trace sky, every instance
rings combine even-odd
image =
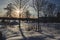
[[[60,5],[60,0],[48,0],[49,2],[54,3],[58,5]]]
[[[6,10],[3,9],[7,6],[7,4],[12,2],[14,0],[0,0],[0,14],[4,14],[6,12],[2,12]],[[60,6],[60,0],[48,0],[49,2],[54,3]]]
[[[6,11],[4,9],[7,5],[7,4],[11,2],[11,0],[0,0],[0,14],[4,13],[6,13],[2,11]]]

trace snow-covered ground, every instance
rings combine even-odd
[[[46,40],[60,40],[60,32],[59,34],[60,30],[55,28],[55,27],[59,27],[60,25],[59,23],[55,24],[57,23],[40,23],[40,26],[42,30],[42,33],[38,32],[37,32],[32,29],[29,31],[28,32],[27,28],[36,27],[37,23],[29,23],[27,24],[28,23],[22,24],[21,25],[21,30],[22,30],[25,37],[29,40],[32,39],[30,40],[35,40],[33,39],[38,40],[39,39],[40,40],[40,39],[43,40],[41,39]],[[6,26],[6,24],[4,29],[2,29],[4,28],[0,29],[2,32],[3,36],[7,38],[6,40],[16,40],[23,39],[23,36],[22,36],[20,31],[19,30],[18,25],[13,25],[15,26],[10,25],[12,26]],[[36,37],[37,39],[35,39]],[[28,24],[29,24],[29,25],[28,26]]]

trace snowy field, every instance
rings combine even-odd
[[[60,24],[59,23],[56,24],[56,23],[40,23],[40,26],[42,30],[42,33],[39,32],[37,32],[33,30],[37,30],[35,28],[37,26],[37,23],[23,23],[23,24],[21,24],[21,29],[25,37],[27,38],[27,40],[60,40],[60,29],[59,28],[60,28]],[[19,26],[18,25],[12,25],[10,26],[8,25],[7,26],[5,25],[5,27],[4,26],[2,26],[3,28],[0,29],[1,30],[4,37],[8,38],[6,40],[23,40],[23,36],[21,35],[21,32],[19,31],[19,28],[18,28]],[[28,31],[27,29],[29,29],[30,28],[30,30]],[[4,29],[3,28],[4,28]],[[32,29],[31,29],[32,28]]]

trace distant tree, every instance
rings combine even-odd
[[[57,5],[49,2],[50,1],[42,0],[34,0],[34,4],[33,2],[34,6],[33,6],[37,12],[37,10],[38,10],[43,12],[46,17],[49,16],[53,16],[54,15],[53,12],[55,10],[56,6]],[[38,3],[38,4],[37,5],[37,3]],[[39,14],[40,16],[40,13]]]
[[[11,17],[11,15],[10,15],[13,9],[13,6],[12,5],[14,4],[10,3],[9,3],[6,8],[3,9],[7,10],[7,18],[8,16]]]
[[[60,19],[60,12],[58,12],[57,14],[57,18],[58,16]]]
[[[50,2],[47,6],[47,13],[48,17],[53,17],[53,12],[56,7],[56,5],[51,3]]]
[[[26,18],[30,18],[31,15],[27,9],[26,14]]]

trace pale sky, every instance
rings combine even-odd
[[[8,5],[7,4],[12,2],[14,0],[0,0],[0,14],[4,14],[5,12],[4,8]],[[60,0],[48,0],[49,2],[54,3],[60,6]]]

